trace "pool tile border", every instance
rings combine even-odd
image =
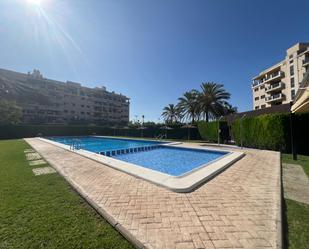
[[[201,148],[198,150],[213,151],[218,151],[229,152],[228,154],[219,159],[207,164],[203,165],[189,173],[182,176],[173,176],[126,162],[92,152],[81,149],[79,150],[71,150],[70,146],[43,138],[37,138],[43,141],[49,143],[75,153],[103,164],[112,168],[147,181],[165,188],[174,192],[182,193],[191,192],[204,183],[208,181],[231,165],[245,156],[245,152],[233,151],[225,149]],[[170,143],[163,146],[172,147],[177,144]],[[181,147],[177,142],[178,146],[174,148],[190,148],[183,145]]]

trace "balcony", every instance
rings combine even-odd
[[[268,75],[267,73],[264,78],[257,80],[253,80],[252,87],[255,87],[261,84],[269,82],[275,80],[277,80],[284,77],[284,72],[280,71],[278,71]]]
[[[263,83],[263,81],[261,80],[253,80],[252,87],[258,86],[259,85]]]
[[[279,79],[283,77],[284,77],[284,73],[282,71],[278,71],[273,73],[269,75],[268,75],[265,77],[263,82],[265,83],[270,82],[270,81]]]
[[[277,93],[279,94],[275,94],[265,98],[266,102],[268,103],[275,102],[279,102],[283,100],[284,99],[284,95],[281,93]]]
[[[268,92],[266,93],[270,92],[280,90],[284,88],[284,83],[280,82],[274,84],[272,84],[268,87],[265,88],[265,92]]]
[[[306,57],[302,62],[303,66],[305,66],[309,65],[309,57]]]

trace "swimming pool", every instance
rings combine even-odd
[[[121,154],[112,156],[113,158],[138,165],[144,167],[174,176],[178,176],[183,175],[212,161],[216,160],[225,155],[229,152],[224,152],[204,150],[190,149],[180,148],[176,148],[165,146],[160,146],[156,149],[147,151],[141,153],[137,153]]]
[[[62,137],[38,138],[46,142],[96,161],[102,164],[102,166],[107,166],[164,187],[175,192],[188,192],[193,190],[198,186],[211,178],[244,156],[245,154],[240,151],[231,151],[223,148],[219,150],[209,147],[193,146],[199,148],[193,148],[184,143],[172,143],[160,141],[115,138],[99,136],[90,136],[88,137]],[[80,149],[72,149],[71,145],[74,141],[78,141],[82,145]]]
[[[103,152],[137,148],[146,147],[153,145],[157,145],[162,144],[162,142],[147,140],[122,139],[118,138],[100,137],[91,136],[87,137],[49,137],[48,139],[64,144],[71,146],[74,143],[78,143],[80,144],[79,148],[93,152],[103,154]]]

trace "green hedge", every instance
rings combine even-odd
[[[229,129],[225,121],[220,122],[220,143],[230,139],[231,136],[238,146],[241,146],[241,135],[244,148],[245,147],[281,151],[287,153],[291,153],[291,141],[290,118],[289,112],[284,114],[270,114],[253,117],[244,118],[241,122],[240,118],[234,122]],[[309,113],[305,114],[301,114],[295,115],[295,122],[294,133],[296,145],[295,146],[298,154],[309,155]],[[200,134],[203,139],[208,141],[217,142],[217,133],[218,125],[217,121],[207,123],[203,121],[198,123],[198,127]]]
[[[115,128],[100,126],[70,125],[7,125],[5,126],[0,126],[0,139],[14,139],[19,138],[34,137],[40,134],[43,136],[83,136],[96,134],[99,135],[114,136],[118,136],[141,137],[143,134],[143,137],[153,138],[161,134],[167,134],[167,138],[176,139],[187,139],[188,130],[183,128],[180,126],[176,126],[171,130],[163,130],[158,127],[150,127],[144,130],[140,130],[133,128],[127,129]],[[200,139],[199,133],[197,129],[190,129],[190,135],[191,139]]]
[[[198,122],[198,129],[201,136],[203,140],[215,142],[218,142],[218,121],[214,121],[210,122],[209,122],[202,121]],[[227,123],[228,122],[222,121],[221,120],[219,124],[220,128],[220,142],[223,142],[229,140],[229,135]]]
[[[263,115],[255,117],[240,119],[234,122],[232,126],[232,131],[233,137],[237,145],[241,145],[241,136],[242,140],[243,146],[253,148],[274,150],[287,151],[289,148],[289,137],[290,133],[289,128],[289,115],[283,114],[279,114],[275,115]]]

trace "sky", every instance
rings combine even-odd
[[[89,87],[106,86],[108,90],[123,94],[131,98],[130,118],[145,116],[146,121],[162,121],[161,115],[163,107],[171,103],[177,103],[177,99],[185,92],[194,89],[199,89],[202,82],[214,82],[223,84],[225,89],[231,93],[231,104],[238,107],[239,111],[252,110],[252,99],[251,86],[252,78],[262,70],[284,58],[286,49],[298,42],[309,42],[309,0],[260,0],[256,1],[240,0],[0,0],[0,67],[25,73],[35,68],[40,70],[44,77],[63,81],[70,80]]]

